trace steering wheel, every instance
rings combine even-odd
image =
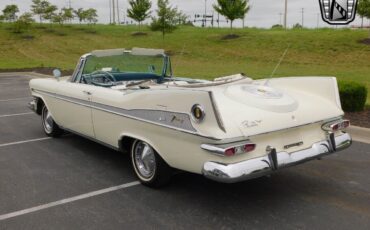
[[[108,83],[101,83],[93,81],[91,83],[95,85],[107,87],[116,85],[117,81],[115,77],[110,73],[106,71],[98,70],[91,73],[90,74],[91,78],[95,78],[94,74],[95,75],[99,74],[103,74],[103,76],[107,81],[108,79]]]

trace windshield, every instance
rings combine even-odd
[[[131,81],[154,80],[161,81],[165,76],[167,72],[167,58],[163,55],[136,55],[129,52],[118,55],[104,56],[96,56],[92,55],[87,57],[80,81],[87,84],[93,84],[103,86],[106,84],[112,85],[112,81],[115,84],[119,84],[119,82]]]
[[[148,73],[155,74],[159,76],[162,76],[164,68],[164,58],[162,55],[156,56],[143,56],[133,55],[130,53],[125,53],[122,55],[101,57],[93,56],[89,56],[86,61],[84,70],[82,74],[89,74],[95,71],[102,71],[124,73]]]

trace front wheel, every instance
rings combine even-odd
[[[43,126],[45,134],[51,137],[58,137],[62,135],[63,134],[63,130],[57,125],[53,119],[51,114],[46,106],[44,104],[41,115],[42,123]]]
[[[143,141],[137,140],[133,143],[131,150],[131,159],[134,170],[141,183],[147,186],[155,188],[161,187],[169,183],[172,176],[172,169],[159,155],[149,144]]]

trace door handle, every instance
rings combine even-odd
[[[88,91],[84,91],[82,92],[88,95],[92,95],[92,93]]]

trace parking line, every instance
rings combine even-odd
[[[0,102],[17,101],[15,100],[17,100],[31,99],[33,97],[21,97],[23,98],[18,98],[8,99],[4,99],[0,100]]]
[[[18,116],[22,116],[26,115],[35,114],[32,112],[28,112],[26,113],[11,114],[5,115],[0,115],[0,118],[9,117]]]
[[[72,197],[45,204],[13,212],[1,215],[0,216],[0,221],[19,216],[35,212],[53,207],[65,204],[84,199],[92,197],[111,192],[139,185],[141,183],[138,181],[135,181],[131,182],[116,186],[87,193]]]
[[[45,137],[43,138],[33,139],[22,141],[8,143],[2,144],[0,144],[0,147],[3,147],[8,146],[21,144],[33,142],[42,141],[51,139],[51,137]]]

